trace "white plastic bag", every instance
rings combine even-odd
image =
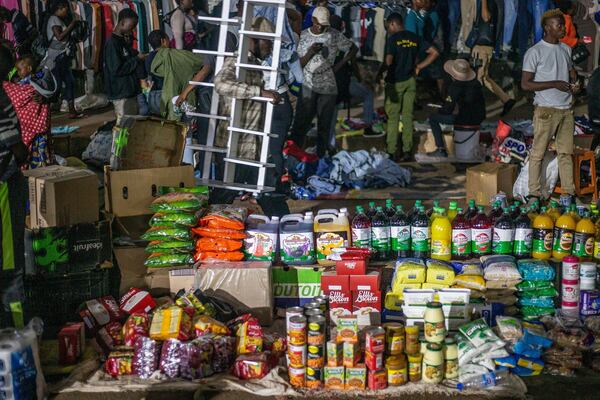
[[[540,179],[542,195],[543,198],[549,198],[553,192],[558,180],[558,162],[557,157],[552,154],[547,152],[542,162],[541,175]],[[527,160],[520,173],[513,187],[513,197],[520,198],[524,201],[529,194],[529,160]]]

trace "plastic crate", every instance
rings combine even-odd
[[[42,318],[45,324],[45,331],[51,335],[54,330],[59,328],[67,322],[79,321],[80,319],[77,313],[79,306],[85,301],[111,294],[110,275],[110,269],[95,269],[89,271],[55,276],[35,275],[25,277],[24,287],[25,291],[25,300],[24,309],[27,320],[35,316]]]

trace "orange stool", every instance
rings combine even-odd
[[[586,194],[592,194],[594,203],[598,201],[598,195],[597,180],[595,162],[595,153],[589,150],[583,151],[578,151],[576,150],[573,156],[574,172],[574,182],[576,195],[579,197]],[[582,163],[589,160],[591,177],[591,181],[587,186],[581,187],[581,177]],[[557,185],[554,191],[556,193],[563,193],[560,185]]]

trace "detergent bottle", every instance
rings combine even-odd
[[[448,210],[447,215],[450,221],[451,222],[452,222],[458,213],[457,208],[458,208],[458,204],[457,201],[450,201]]]
[[[466,260],[470,258],[471,254],[471,224],[465,217],[462,208],[457,208],[458,213],[452,222],[452,246],[451,250],[452,258],[458,260]]]
[[[472,240],[472,252],[474,256],[489,255],[492,251],[492,224],[489,218],[484,212],[484,206],[478,206],[478,213],[472,218],[471,222],[472,230],[471,228]]]
[[[513,252],[514,256],[519,259],[529,258],[531,257],[532,239],[532,222],[527,214],[527,210],[523,207],[519,216],[515,221],[515,232]]]
[[[572,253],[574,238],[574,232],[576,228],[576,224],[570,214],[565,213],[556,219],[553,234],[553,251],[552,256],[560,261],[566,256]],[[556,207],[555,210],[558,211],[558,204],[554,202]]]
[[[551,258],[552,253],[553,235],[553,231],[554,225],[550,216],[546,212],[546,207],[542,207],[541,212],[535,219],[533,223],[532,257],[538,259],[542,259],[546,260]]]
[[[503,254],[505,255],[512,254],[513,250],[515,229],[513,219],[510,215],[509,208],[504,208],[503,213],[495,222],[493,232],[492,248],[494,254]]]
[[[555,200],[551,200],[550,202],[550,206],[548,210],[548,215],[552,218],[553,222],[556,222],[561,215],[562,213],[560,209],[559,204]],[[556,236],[555,239],[556,241]]]
[[[437,211],[438,212],[437,216],[433,221],[431,227],[431,257],[435,259],[450,261],[451,256],[452,227],[448,218],[445,214],[445,208],[438,208]]]
[[[350,225],[347,217],[344,212],[339,214],[321,214],[316,216],[314,220],[315,243],[316,247],[316,255],[318,263],[322,265],[335,265],[335,261],[327,260],[327,256],[333,252],[333,248],[340,248],[349,247],[349,243],[351,239]]]
[[[375,215],[371,220],[371,233],[372,247],[375,252],[374,257],[373,255],[374,260],[383,261],[389,259],[390,247],[390,226],[389,221],[381,206],[379,206]]]
[[[392,257],[396,257],[405,258],[410,256],[410,244],[411,226],[410,221],[407,216],[403,211],[403,207],[399,204],[396,208],[396,213],[390,220],[390,232]]]
[[[291,214],[283,217],[280,222],[280,253],[281,261],[288,265],[309,265],[314,264],[315,260],[314,238],[313,227],[313,223],[311,215],[305,215]]]
[[[575,230],[573,249],[573,255],[577,256],[580,261],[591,261],[592,259],[594,248],[595,227],[590,218],[590,214],[588,210],[584,211],[584,216],[577,224]]]
[[[352,238],[352,246],[358,248],[371,248],[371,221],[366,215],[362,206],[356,206],[357,213],[352,220],[351,232]]]
[[[265,261],[274,261],[276,257],[278,246],[279,217],[273,216],[270,220],[267,216],[254,214],[249,216],[246,221],[246,229],[247,237],[244,241],[244,252],[246,260]]]

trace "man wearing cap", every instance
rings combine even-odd
[[[448,60],[444,65],[444,70],[450,75],[452,82],[448,90],[448,94],[442,107],[438,113],[430,115],[429,120],[437,149],[426,154],[431,157],[439,157],[444,158],[448,156],[447,150],[445,149],[441,124],[454,125],[470,125],[479,126],[486,116],[485,101],[481,84],[476,77],[476,73],[472,70],[468,61],[463,59]]]
[[[577,74],[571,60],[571,48],[560,41],[566,32],[564,15],[557,9],[545,12],[541,21],[545,37],[527,51],[524,58],[521,84],[522,90],[535,91],[534,104],[535,108],[533,117],[534,137],[533,145],[529,157],[529,202],[531,203],[540,198],[541,194],[540,178],[543,159],[550,141],[555,138],[562,193],[561,204],[568,206],[572,201],[575,193],[572,162],[574,123],[572,106],[574,93],[578,92]]]
[[[318,132],[317,141],[317,156],[322,157],[330,150],[327,145],[331,123],[334,117],[338,90],[336,83],[335,74],[354,57],[359,49],[352,42],[337,30],[330,28],[330,11],[324,7],[316,7],[313,13],[313,25],[302,32],[297,51],[303,68],[304,78],[301,95],[299,96],[294,123],[292,130],[292,140],[302,148],[305,136],[312,124],[313,119],[316,115],[318,120],[317,127]],[[335,63],[338,51],[344,51],[345,55],[340,61]]]

